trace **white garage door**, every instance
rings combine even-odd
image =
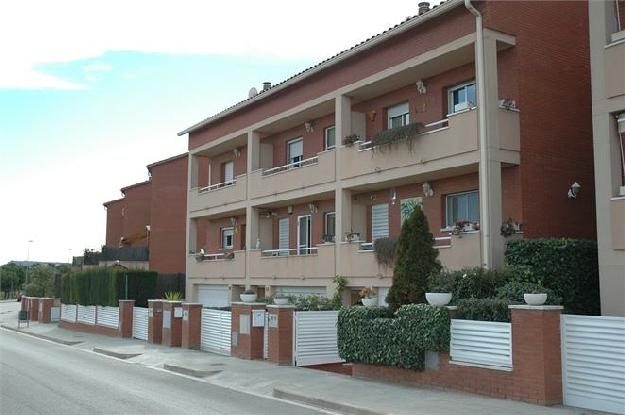
[[[230,305],[230,294],[229,290],[227,286],[211,285],[197,285],[198,295],[198,302],[203,304],[204,307],[226,307]]]

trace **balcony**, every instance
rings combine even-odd
[[[606,98],[610,98],[625,94],[625,78],[623,75],[625,72],[625,31],[621,31],[622,35],[622,39],[607,45],[604,51],[605,88],[606,94]]]
[[[187,278],[196,279],[214,279],[237,278],[241,279],[245,278],[246,251],[233,251],[230,256],[223,253],[206,254],[202,256],[198,256],[194,254],[188,255],[187,260]]]
[[[319,152],[318,155],[314,157],[284,166],[280,166],[267,169],[256,170],[250,174],[250,199],[280,194],[286,192],[306,189],[316,185],[320,185],[333,182],[335,181],[335,152],[332,150]]]
[[[358,142],[351,146],[344,148],[340,153],[341,179],[352,179],[363,175],[366,182],[384,180],[395,177],[403,177],[479,163],[478,124],[478,111],[474,109],[451,115],[445,119],[425,126],[425,130],[409,142],[393,144],[390,148],[378,149],[372,146],[371,142]],[[499,126],[500,148],[504,150],[519,151],[519,112],[500,109],[498,122]],[[383,172],[384,177],[372,176]],[[388,177],[386,172],[397,171]]]
[[[313,248],[309,248],[308,254],[298,256],[294,250],[253,250],[248,253],[249,257],[250,278],[290,278],[294,279],[309,278],[332,278],[335,274],[334,264],[335,262],[335,248],[334,244],[323,244]]]
[[[192,213],[218,207],[225,207],[235,202],[244,201],[246,197],[247,175],[244,174],[237,177],[231,182],[213,184],[208,187],[190,189],[188,210]]]
[[[625,197],[615,197],[610,200],[611,229],[612,237],[612,249],[617,250],[625,250]]]
[[[371,245],[366,243],[353,242],[351,243],[341,243],[340,248],[340,253],[341,257],[340,264],[340,268],[336,273],[348,277],[373,277],[377,276],[392,277],[393,271],[392,267],[385,268],[378,264]]]
[[[444,267],[453,270],[458,270],[465,267],[477,267],[481,266],[481,240],[479,231],[474,231],[470,232],[466,232],[444,238],[437,238],[437,245],[436,247],[439,251],[439,260]]]

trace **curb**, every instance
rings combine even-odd
[[[166,370],[186,375],[201,378],[217,374],[223,371],[221,368],[213,370],[200,370],[188,368],[181,366],[174,365],[168,364],[164,364],[163,368]],[[218,366],[223,366],[221,365],[215,365]]]
[[[117,352],[105,349],[94,347],[93,352],[124,360],[138,356],[139,356],[143,353],[125,353]]]
[[[308,396],[273,387],[273,396],[276,398],[302,403],[307,405],[348,415],[387,415],[387,413],[375,411],[351,405]]]
[[[0,327],[9,330],[19,333],[25,334],[34,337],[39,338],[68,346],[72,346],[83,343],[83,341],[77,340],[66,340],[45,335],[36,333],[19,330],[13,327],[4,325],[0,325]]]

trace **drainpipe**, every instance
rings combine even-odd
[[[475,45],[478,111],[479,117],[478,130],[480,149],[479,182],[480,206],[480,227],[482,247],[482,265],[487,268],[492,267],[491,244],[491,233],[490,224],[488,220],[490,214],[489,203],[490,198],[489,181],[490,168],[489,164],[487,135],[486,131],[487,125],[486,115],[487,111],[485,86],[486,88],[485,73],[484,42],[482,16],[480,12],[474,7],[470,0],[464,0],[465,8],[476,17],[476,41]]]

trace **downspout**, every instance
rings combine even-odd
[[[470,0],[464,0],[465,8],[476,17],[476,41],[475,45],[478,112],[478,131],[480,150],[479,179],[480,211],[480,225],[482,252],[482,265],[487,268],[492,267],[491,244],[491,231],[488,218],[490,214],[489,207],[490,193],[489,186],[489,179],[490,169],[488,155],[488,146],[486,129],[487,125],[486,115],[487,111],[486,105],[484,44],[482,15],[474,6]]]

